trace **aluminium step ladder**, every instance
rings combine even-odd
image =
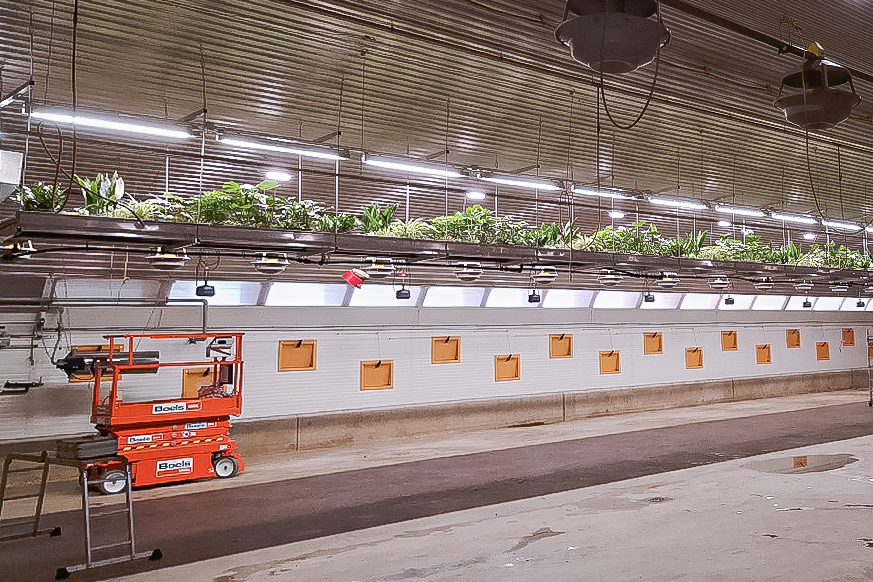
[[[56,569],[56,580],[66,579],[74,572],[143,558],[158,560],[164,557],[160,549],[138,553],[136,548],[131,485],[132,481],[129,463],[124,463],[123,477],[115,476],[93,478],[89,476],[97,459],[84,460],[59,457],[46,451],[37,455],[10,453],[4,462],[2,478],[0,478],[0,518],[5,502],[29,499],[35,500],[32,516],[8,520],[8,524],[0,524],[16,532],[0,537],[0,542],[42,535],[61,536],[61,528],[40,528],[50,467],[56,465],[71,467],[77,470],[82,488],[83,541],[85,558],[83,563]],[[123,491],[125,498],[123,503],[95,507],[91,500],[90,487],[110,482],[117,486],[123,481],[119,494]],[[10,476],[38,472],[40,476],[38,492],[8,495],[10,488]],[[125,534],[123,538],[112,542],[95,544],[95,531],[110,531],[111,527],[103,525],[105,518],[114,515],[120,516]],[[106,555],[109,550],[123,548],[123,553],[97,559],[98,554]]]
[[[116,477],[102,477],[95,479],[89,478],[89,463],[81,463],[80,470],[82,489],[82,497],[85,561],[80,564],[58,568],[55,578],[59,580],[68,578],[73,572],[145,558],[154,561],[163,557],[160,549],[138,552],[136,548],[131,475],[129,463],[124,465],[123,492],[125,498],[122,504],[93,507],[89,487],[111,482],[116,485],[123,480]],[[121,516],[126,534],[124,538],[106,543],[95,544],[95,531],[102,529],[97,525],[106,517]],[[117,548],[124,548],[123,553],[113,556],[96,559],[96,555]]]
[[[17,532],[0,535],[0,542],[44,535],[49,535],[53,537],[61,535],[61,527],[47,528],[40,528],[46,492],[49,469],[52,459],[46,450],[39,455],[19,454],[12,453],[7,456],[4,462],[2,477],[0,477],[0,534],[5,530]],[[38,492],[31,492],[9,495],[10,481],[10,476],[31,474],[37,472],[41,473]],[[31,507],[32,515],[20,518],[7,520],[3,524],[3,507],[8,502],[26,499],[35,500],[35,504]]]

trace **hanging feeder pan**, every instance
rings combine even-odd
[[[624,13],[629,15],[647,18],[653,15],[657,12],[657,0],[568,0],[568,7],[571,12],[580,16],[586,16],[601,13]]]
[[[854,108],[860,103],[861,99],[854,90],[851,74],[847,69],[836,65],[826,65],[816,58],[808,58],[801,70],[790,74],[784,77],[780,89],[780,96],[774,103],[776,107],[783,111],[787,120],[793,124],[808,130],[828,129],[847,119]],[[782,92],[786,87],[800,91],[789,95],[781,96]],[[849,84],[849,90],[837,87]]]
[[[624,13],[598,13],[589,15],[571,17],[560,25],[555,33],[558,40],[569,47],[573,59],[597,72],[612,74],[628,73],[648,64],[654,59],[659,48],[669,41],[670,35],[669,30],[656,20]]]
[[[791,95],[779,98],[775,103],[776,107],[782,110],[788,121],[802,128],[812,130],[828,129],[845,120],[849,117],[854,107],[860,103],[861,99],[858,95],[852,92],[839,89],[818,88],[804,93]]]

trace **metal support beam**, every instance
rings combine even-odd
[[[682,0],[661,0],[662,5],[675,9],[687,15],[697,18],[745,37],[770,46],[778,50],[779,54],[788,53],[803,57],[806,53],[805,49],[787,44],[781,40],[764,34],[700,8]],[[853,78],[860,79],[873,84],[873,75],[840,64],[852,73]]]

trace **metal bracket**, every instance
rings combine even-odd
[[[425,159],[429,161],[442,156],[445,156],[451,153],[449,149],[445,149],[437,152],[432,153],[425,157]]]
[[[179,124],[186,124],[191,122],[199,117],[207,114],[207,109],[204,107],[185,116],[181,118],[176,122]]]
[[[4,97],[0,101],[0,109],[1,109],[9,105],[19,96],[30,89],[35,84],[32,78],[13,90],[13,91]]]
[[[317,144],[322,144],[328,140],[334,137],[338,137],[342,135],[342,131],[335,131],[328,134],[322,136],[312,141],[312,143]]]
[[[40,380],[35,382],[18,382],[6,381],[1,390],[0,388],[0,394],[27,394],[30,388],[42,387],[44,384],[41,377]]]

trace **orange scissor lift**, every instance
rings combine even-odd
[[[198,334],[127,334],[120,336],[103,336],[108,342],[103,357],[96,356],[89,367],[93,371],[94,393],[92,420],[100,435],[117,439],[117,458],[92,459],[89,464],[89,480],[100,481],[99,487],[105,494],[123,491],[127,483],[125,464],[130,464],[131,484],[137,487],[215,477],[232,477],[245,468],[230,433],[230,417],[242,413],[242,333],[203,333]],[[200,377],[194,392],[184,387],[180,398],[125,401],[119,384],[126,374],[156,373],[163,368],[180,368],[183,375],[194,372]],[[158,352],[137,352],[134,345],[143,340],[162,342],[167,341],[206,342],[206,360],[161,362]]]

